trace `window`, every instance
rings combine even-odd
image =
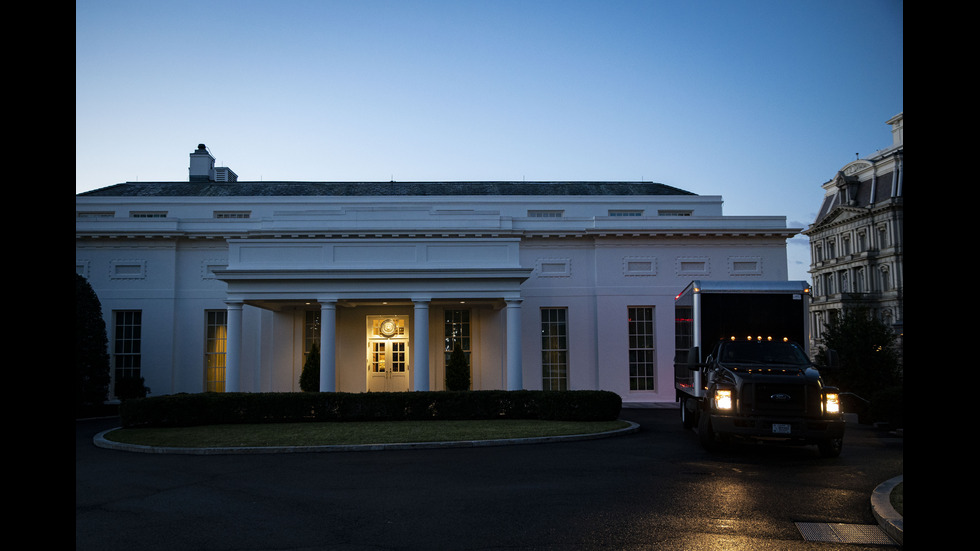
[[[448,364],[450,356],[457,343],[466,356],[469,362],[471,354],[471,337],[470,314],[470,310],[449,310],[445,310],[444,337],[445,346],[444,350],[446,363]]]
[[[608,216],[613,217],[638,217],[644,215],[642,210],[608,210]]]
[[[206,312],[205,369],[205,392],[225,392],[225,387],[227,330],[227,310],[218,310]]]
[[[541,313],[542,359],[543,390],[567,390],[568,386],[567,378],[568,372],[567,312],[565,308],[542,308]]]
[[[662,209],[658,211],[658,216],[692,216],[693,211],[689,210],[668,210]]]
[[[303,366],[305,363],[314,343],[316,343],[319,349],[320,343],[320,310],[310,310],[306,312],[305,318]]]
[[[250,218],[250,211],[215,211],[213,216],[217,219],[246,219]]]
[[[563,216],[563,210],[530,210],[527,212],[528,217],[549,218],[559,218]]]
[[[166,218],[168,213],[164,211],[130,211],[130,218]]]
[[[113,359],[114,365],[113,378],[117,388],[122,379],[138,379],[141,375],[141,311],[136,310],[132,311],[114,311],[114,338]]]
[[[629,374],[630,390],[634,391],[655,390],[656,360],[656,354],[654,328],[654,307],[628,307],[629,352]]]

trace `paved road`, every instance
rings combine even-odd
[[[91,437],[116,423],[111,420],[77,422],[76,450],[76,550],[371,550],[485,550],[700,549],[711,550],[882,549],[878,546],[805,542],[796,522],[875,525],[869,502],[874,486],[903,472],[903,441],[869,427],[849,425],[841,458],[821,459],[813,447],[743,446],[711,456],[699,447],[695,432],[682,430],[675,409],[623,409],[623,417],[641,424],[639,432],[611,439],[504,447],[352,452],[202,456],[142,454],[94,447]]]

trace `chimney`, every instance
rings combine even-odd
[[[215,172],[214,167],[215,159],[207,150],[205,144],[199,144],[197,150],[190,154],[189,177],[189,181],[194,182],[203,182],[214,181]]]

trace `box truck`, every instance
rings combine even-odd
[[[801,281],[694,281],[675,297],[675,390],[684,427],[697,429],[701,444],[711,452],[728,441],[740,438],[815,445],[824,457],[837,457],[841,452],[845,426],[837,388],[826,386],[810,358],[808,322],[809,285]]]

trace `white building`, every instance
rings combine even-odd
[[[319,341],[321,391],[443,390],[446,357],[457,342],[471,359],[472,389],[603,389],[619,393],[625,402],[673,402],[674,297],[692,279],[786,280],[786,240],[800,231],[786,226],[784,216],[723,216],[721,196],[700,196],[661,184],[641,182],[240,182],[229,169],[217,169],[203,144],[191,156],[190,178],[187,182],[124,183],[76,195],[76,271],[89,280],[101,302],[109,333],[114,378],[141,375],[153,395],[212,390],[260,392],[297,391],[306,351]]]

